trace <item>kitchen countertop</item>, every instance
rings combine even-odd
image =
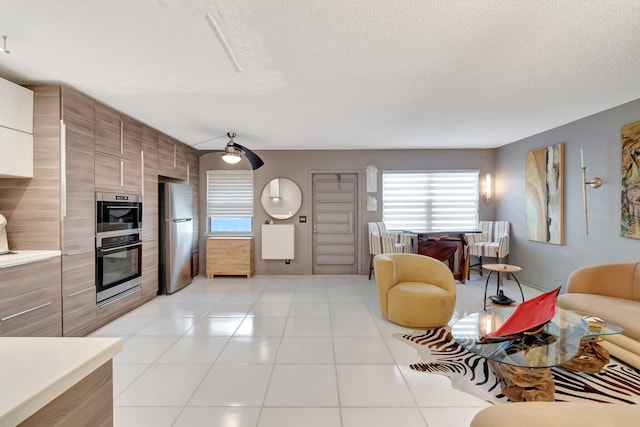
[[[122,340],[118,338],[91,338],[8,337],[0,339],[0,411],[0,425],[6,426],[19,424],[115,356],[122,348]]]
[[[9,254],[0,255],[0,268],[5,268],[44,260],[61,255],[61,250],[16,250]]]

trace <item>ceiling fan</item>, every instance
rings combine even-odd
[[[238,163],[241,159],[241,154],[243,153],[251,165],[254,171],[264,165],[263,160],[256,154],[254,152],[243,146],[234,142],[233,138],[235,138],[236,134],[232,132],[228,132],[227,135],[230,140],[227,144],[221,156],[222,160],[230,164]]]

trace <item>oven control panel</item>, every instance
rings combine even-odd
[[[139,234],[129,234],[125,235],[116,236],[108,237],[102,237],[100,247],[108,247],[124,245],[132,243],[136,243],[140,241]]]

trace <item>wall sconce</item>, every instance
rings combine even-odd
[[[4,35],[2,36],[3,40],[3,45],[4,46],[0,47],[0,52],[7,53],[5,54],[9,54],[12,52],[8,50],[7,45],[7,40],[8,36]]]
[[[598,177],[595,177],[588,181],[587,182],[586,175],[586,168],[584,160],[583,152],[582,147],[580,150],[581,162],[583,194],[584,211],[585,221],[585,229],[586,235],[588,235],[589,229],[588,221],[587,198],[587,194],[586,189],[588,184],[595,189],[599,188],[602,184],[602,180]]]
[[[492,197],[492,184],[491,173],[486,173],[484,183],[484,187],[483,191],[484,195],[484,202],[488,204],[489,203],[491,203]]]

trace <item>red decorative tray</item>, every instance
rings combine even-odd
[[[535,331],[541,327],[553,318],[557,311],[557,297],[561,288],[558,288],[528,300],[517,306],[513,313],[505,321],[498,329],[480,338],[479,342],[484,343],[500,341],[506,340],[530,331]]]

